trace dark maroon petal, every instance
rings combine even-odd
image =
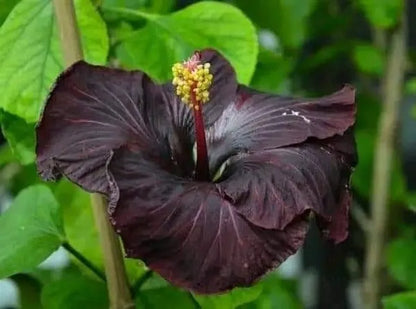
[[[141,154],[124,148],[116,151],[108,168],[114,181],[115,198],[119,197],[117,208],[112,215],[113,223],[121,236],[128,256],[142,259],[146,264],[173,284],[201,293],[214,293],[224,291],[237,286],[248,286],[270,269],[278,265],[297,250],[303,242],[308,224],[305,216],[299,216],[282,230],[264,229],[252,224],[235,211],[235,207],[222,197],[216,189],[215,184],[199,182],[190,182],[171,174],[150,160],[144,159]]]
[[[209,62],[211,65],[210,71],[213,76],[213,80],[212,85],[209,91],[210,95],[210,99],[207,103],[203,105],[203,110],[205,126],[208,127],[214,123],[223,112],[225,108],[235,100],[237,94],[238,82],[237,84],[236,74],[232,66],[221,54],[214,50],[209,49],[201,51],[201,62],[204,63]]]
[[[147,84],[152,83],[140,72],[129,72],[90,65],[84,62],[78,62],[60,76],[48,99],[40,122],[37,128],[37,159],[38,169],[42,177],[46,179],[54,179],[62,173],[88,191],[107,192],[107,183],[105,165],[110,156],[110,151],[128,143],[133,144],[137,148],[159,153],[164,151],[160,137],[155,132],[154,127],[145,116],[147,102],[143,102],[143,83]]]
[[[145,102],[153,102],[152,104],[148,104],[147,117],[152,120],[160,135],[165,136],[171,150],[173,163],[177,166],[183,176],[191,176],[194,168],[192,153],[192,148],[194,144],[194,122],[193,113],[187,104],[184,104],[176,94],[172,84],[159,85],[149,82],[144,84],[144,98]],[[211,66],[210,70],[214,77],[210,92],[210,100],[203,106],[204,120],[205,127],[210,127],[218,118],[226,107],[235,99],[238,86],[234,69],[224,57],[214,50],[208,49],[200,52],[201,56],[201,62],[204,63],[210,62]]]
[[[356,162],[353,139],[348,132],[346,136],[340,136],[324,141],[307,142],[303,144],[238,156],[232,159],[223,176],[223,180],[218,183],[220,189],[236,207],[236,211],[241,214],[252,223],[263,228],[283,229],[297,217],[312,209],[317,215],[319,224],[326,236],[338,242],[343,240],[347,237],[348,215],[348,209],[350,201],[349,182],[352,167]]]
[[[239,151],[254,151],[270,149],[301,143],[310,137],[324,139],[337,134],[342,135],[347,129],[353,125],[355,118],[354,89],[350,86],[346,86],[341,90],[329,96],[313,99],[304,99],[288,98],[260,93],[240,85],[237,98],[226,108],[221,116],[208,133],[212,165],[218,166],[216,161],[220,155],[226,153],[230,155]]]
[[[175,90],[171,84],[159,85],[152,83],[146,83],[144,87],[144,99],[148,106],[146,113],[153,124],[154,127],[160,136],[165,136],[164,141],[169,148],[171,153],[170,159],[172,164],[176,166],[177,173],[188,177],[193,174],[194,166],[194,161],[192,155],[192,149],[194,141],[193,116],[189,107],[180,101],[179,97],[175,94]]]

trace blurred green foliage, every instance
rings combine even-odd
[[[185,58],[195,49],[210,47],[220,50],[234,66],[241,82],[260,90],[277,93],[315,96],[334,91],[347,82],[357,86],[358,115],[355,130],[359,162],[352,179],[352,188],[358,201],[354,207],[362,207],[366,213],[371,195],[373,165],[378,122],[381,108],[380,89],[386,62],[386,50],[376,40],[374,32],[383,31],[387,34],[397,25],[405,0],[364,0],[346,1],[324,0],[241,0],[215,1],[143,0],[75,0],[77,17],[86,60],[95,63],[143,70],[158,81],[168,81],[172,64]],[[0,278],[22,272],[13,277],[20,287],[24,309],[41,300],[43,308],[108,308],[105,284],[73,257],[71,266],[58,273],[34,269],[65,240],[102,271],[103,260],[87,194],[64,179],[55,184],[41,185],[34,164],[34,127],[39,117],[44,101],[56,78],[63,69],[62,53],[50,0],[0,0],[0,122],[3,135],[8,143],[0,146],[0,185],[13,195],[14,201],[10,209],[0,215]],[[416,193],[409,191],[409,180],[402,166],[402,153],[397,147],[392,171],[389,231],[389,242],[386,253],[386,293],[396,293],[382,298],[385,309],[416,308],[416,226]],[[220,296],[194,296],[172,286],[155,274],[136,290],[135,301],[138,308],[195,308],[197,302],[202,308],[285,309],[304,308],[298,293],[299,282],[284,280],[276,273],[271,273],[252,288],[234,290]],[[130,284],[136,283],[148,271],[142,263],[126,259]],[[416,94],[416,77],[406,80],[405,95]],[[416,101],[410,110],[416,123]],[[414,42],[408,58],[415,59]],[[409,63],[409,73],[415,73],[414,64]]]

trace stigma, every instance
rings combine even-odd
[[[177,95],[181,98],[184,103],[197,110],[200,108],[200,104],[208,102],[209,98],[209,89],[212,83],[213,76],[210,72],[211,63],[201,63],[201,57],[199,52],[197,52],[186,61],[182,63],[177,63],[172,66],[173,79],[172,84],[175,86]]]

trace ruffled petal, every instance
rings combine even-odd
[[[277,266],[289,256],[297,251],[303,242],[308,224],[306,216],[300,216],[281,230],[261,228],[251,223],[236,212],[234,206],[220,195],[214,184],[188,181],[171,174],[150,160],[143,158],[141,154],[125,148],[116,151],[109,167],[114,183],[115,197],[119,198],[116,209],[112,215],[112,221],[122,238],[128,257],[140,258],[151,268],[175,285],[201,293],[215,293],[225,291],[237,286],[248,286],[270,269]]]
[[[62,174],[89,191],[105,193],[108,191],[105,163],[110,159],[111,151],[123,145],[130,144],[137,148],[169,157],[169,150],[154,123],[147,115],[149,108],[153,102],[144,101],[144,88],[148,88],[153,83],[141,72],[131,72],[90,65],[82,61],[75,64],[60,76],[48,99],[41,119],[37,128],[37,163],[39,172],[44,179],[54,179]],[[162,113],[159,117],[165,118]]]
[[[315,99],[289,98],[261,93],[240,85],[237,98],[227,107],[214,125],[209,130],[207,136],[209,147],[211,165],[215,169],[221,164],[221,160],[241,151],[259,151],[297,144],[302,142],[311,137],[325,139],[337,134],[341,135],[354,124],[355,118],[354,89],[349,85],[331,95]]]
[[[349,132],[344,136],[339,136],[323,141],[308,142],[298,145],[237,156],[233,158],[217,185],[222,193],[227,196],[238,212],[255,225],[270,229],[284,229],[298,216],[310,210],[317,215],[319,225],[326,236],[338,242],[343,241],[348,235],[348,210],[350,203],[349,181],[352,168],[356,163],[355,145],[352,136]]]

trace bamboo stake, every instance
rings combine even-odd
[[[115,309],[121,309],[134,308],[134,304],[131,297],[119,240],[112,227],[108,219],[106,203],[101,195],[97,194],[91,194],[91,202],[95,221],[99,234],[100,241],[104,257],[104,264],[110,303],[110,308]],[[55,11],[56,21],[58,25],[63,52],[66,66],[70,66],[75,62],[83,59],[80,38],[75,16],[75,12],[74,5],[72,0],[53,0]]]

